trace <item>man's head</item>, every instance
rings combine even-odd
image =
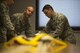
[[[51,7],[53,6],[51,6],[48,4],[44,6],[42,10],[47,17],[51,18],[53,13],[54,13],[54,9]]]
[[[34,8],[32,6],[28,6],[24,11],[24,15],[26,16],[30,16],[28,17],[32,16],[33,12],[34,12]]]
[[[14,4],[14,0],[3,0],[9,7],[11,5]]]

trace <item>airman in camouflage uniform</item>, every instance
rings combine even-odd
[[[7,30],[14,31],[14,28],[12,23],[11,22],[9,14],[9,10],[8,6],[14,3],[14,1],[12,0],[2,0],[4,1],[0,2],[0,46],[3,45],[5,41],[6,43],[6,32]],[[0,48],[1,48],[2,47],[0,47]]]
[[[49,18],[50,18],[50,19],[47,24],[44,30],[45,32],[51,34],[52,36],[57,38],[57,37],[61,39],[72,43],[76,43],[76,41],[75,37],[73,33],[73,31],[70,26],[66,17],[66,16],[60,13],[54,12],[53,8],[48,4],[44,6],[42,11],[43,11],[45,15]]]
[[[21,35],[24,30],[26,36],[32,36],[32,32],[31,28],[30,17],[33,13],[34,10],[33,7],[30,6],[26,8],[23,13],[17,13],[13,14],[12,19],[11,19],[13,23],[15,28],[16,34]]]

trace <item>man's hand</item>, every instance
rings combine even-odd
[[[17,35],[14,30],[11,30],[10,32],[11,36],[16,37],[14,36],[18,36]]]
[[[54,39],[50,36],[45,36],[41,38],[41,41],[44,43],[49,43]]]
[[[50,36],[45,36],[40,39],[42,40],[52,40],[54,39]]]

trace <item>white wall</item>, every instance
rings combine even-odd
[[[39,21],[40,26],[45,26],[48,20],[49,20],[44,14],[42,11],[42,9],[45,4],[49,4],[53,7],[55,11],[62,13],[65,15],[66,15],[67,19],[68,18],[70,25],[71,26],[77,26],[75,27],[80,26],[80,0],[39,0],[39,19],[40,23]],[[43,20],[44,20],[44,21],[43,22]]]

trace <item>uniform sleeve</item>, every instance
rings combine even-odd
[[[49,33],[50,33],[51,29],[50,31],[51,26],[52,25],[48,22],[46,26],[42,31],[42,32]]]
[[[56,38],[60,36],[61,35],[62,35],[64,29],[65,23],[66,25],[65,19],[66,21],[65,16],[59,16],[57,20],[55,20],[56,24],[56,25],[53,25],[53,23],[53,22],[50,23],[48,22],[44,30],[43,31],[47,33]],[[55,26],[55,29],[54,27],[52,26]]]
[[[57,23],[56,28],[52,33],[51,31],[51,36],[52,34],[55,38],[60,36],[61,34],[62,36],[62,32],[63,33],[66,22],[65,21],[65,16],[61,16],[59,18],[61,17],[62,18],[57,20]]]
[[[1,6],[0,9],[0,13],[1,19],[3,26],[7,28],[9,30],[14,30],[13,24],[11,22],[8,10],[3,6]]]
[[[14,25],[16,24],[14,23],[18,23],[15,21],[19,21],[18,20],[17,16],[18,17],[16,14],[16,13],[11,16],[11,21],[13,24]]]
[[[27,25],[26,23],[26,28],[25,32],[26,36],[30,37],[33,36],[32,33],[33,35],[32,30],[32,26],[30,21],[28,19]]]

